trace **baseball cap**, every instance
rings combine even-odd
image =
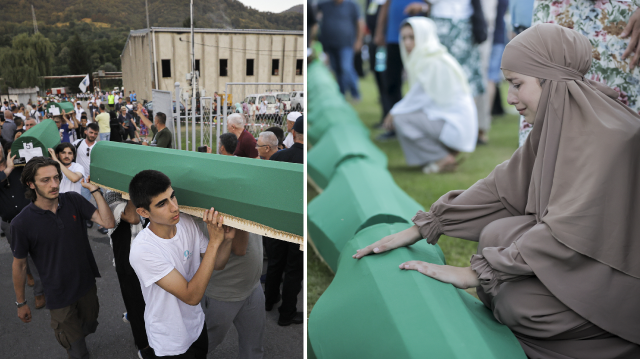
[[[297,133],[303,134],[304,132],[304,119],[302,115],[300,115],[296,120],[294,126],[293,125],[293,130]]]

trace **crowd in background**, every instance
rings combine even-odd
[[[593,47],[592,65],[586,77],[611,87],[619,93],[619,100],[636,111],[640,110],[639,93],[640,74],[635,68],[640,58],[638,49],[640,22],[636,1],[616,1],[478,0],[433,0],[427,1],[405,0],[317,0],[308,2],[311,40],[317,39],[322,45],[321,57],[329,64],[335,73],[341,92],[357,103],[361,98],[358,75],[364,75],[362,62],[367,59],[378,90],[381,115],[378,127],[388,129],[376,139],[382,141],[398,137],[404,149],[408,164],[422,166],[425,173],[455,171],[456,163],[451,157],[460,152],[472,152],[475,147],[464,146],[472,131],[477,145],[488,145],[492,113],[503,111],[500,85],[504,79],[501,70],[501,60],[505,45],[514,37],[537,23],[554,23],[577,30],[591,40]],[[456,101],[452,102],[468,109],[465,115],[461,114],[457,105],[433,106],[429,88],[435,93],[442,87],[449,88],[457,82],[465,82],[473,101],[474,124],[463,122],[462,117],[470,117],[464,90],[450,92]],[[412,45],[423,53],[411,56],[406,47],[407,37],[401,33],[411,17],[425,17],[432,21],[436,38],[415,30],[415,24],[410,24]],[[462,69],[465,79],[445,80],[426,66],[434,57],[447,58],[448,66]],[[520,146],[533,126],[520,116]],[[450,128],[456,128],[460,138],[453,143],[439,136],[451,133]],[[416,108],[409,108],[400,101],[410,95]],[[406,144],[425,142],[434,145],[421,148]],[[404,82],[409,84],[409,93],[402,95]],[[416,82],[421,83],[420,94],[412,89]],[[433,124],[433,120],[444,121],[444,125]],[[392,115],[401,111],[401,118]]]

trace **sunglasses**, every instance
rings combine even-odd
[[[92,149],[88,148],[87,147],[87,153],[86,154],[89,158],[90,154],[90,150]]]

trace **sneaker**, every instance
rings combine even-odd
[[[389,131],[387,132],[382,134],[377,137],[376,136],[376,140],[381,141],[385,141],[393,139],[396,137],[395,131]]]
[[[128,313],[126,312],[124,312],[122,316],[122,320],[126,323],[130,323],[130,321],[128,319]]]
[[[302,324],[303,322],[303,313],[301,312],[296,312],[294,316],[289,320],[283,320],[279,317],[278,324],[280,326],[288,326],[292,324]]]
[[[93,222],[89,220],[87,220],[86,223],[87,228],[92,228],[93,226]]]
[[[97,231],[102,234],[105,235],[108,233],[108,229],[107,229],[103,227],[100,228],[99,227]]]

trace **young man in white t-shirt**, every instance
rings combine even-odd
[[[60,165],[63,177],[60,183],[59,193],[64,193],[72,191],[82,195],[81,188],[82,188],[81,179],[85,177],[84,169],[80,164],[73,162],[76,155],[75,149],[73,145],[69,143],[61,143],[54,149],[48,149],[52,159],[56,160]]]
[[[156,356],[171,356],[177,358],[206,358],[208,347],[208,340],[204,312],[199,305],[214,269],[219,270],[224,269],[230,255],[232,241],[236,231],[222,225],[222,219],[213,208],[204,212],[203,220],[207,225],[209,236],[208,241],[189,215],[180,214],[177,200],[169,178],[161,172],[153,170],[146,170],[137,174],[129,184],[129,194],[138,214],[149,219],[150,224],[136,236],[131,247],[129,260],[139,279],[146,306],[144,316],[147,335],[150,347]],[[141,355],[146,356],[149,349],[145,349]]]

